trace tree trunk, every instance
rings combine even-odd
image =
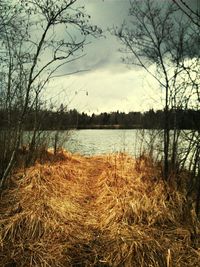
[[[4,188],[5,186],[6,181],[14,165],[16,157],[16,154],[19,147],[20,139],[20,134],[18,137],[17,144],[15,145],[15,149],[13,151],[9,162],[4,172],[0,182],[0,190]]]
[[[167,85],[166,89],[165,104],[164,116],[165,114],[164,131],[164,177],[165,181],[167,181],[169,176],[169,139],[170,141],[169,134],[169,114],[168,97],[168,93],[169,89]]]

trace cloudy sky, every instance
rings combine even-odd
[[[100,26],[104,32],[104,37],[97,39],[92,39],[85,49],[85,56],[81,59],[77,61],[70,66],[72,70],[86,70],[77,74],[59,77],[53,80],[49,86],[48,96],[56,100],[58,105],[62,103],[70,108],[75,108],[82,112],[92,113],[109,112],[118,110],[127,112],[132,111],[143,111],[152,108],[162,108],[162,93],[156,81],[143,70],[135,67],[127,67],[121,60],[121,54],[119,51],[120,45],[116,38],[109,33],[108,28],[122,24],[127,17],[129,6],[129,0],[78,0],[78,5],[84,5],[87,13],[91,15],[91,23]]]

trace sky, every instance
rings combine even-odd
[[[91,15],[91,23],[100,27],[103,31],[103,37],[96,39],[90,39],[90,43],[86,46],[84,52],[85,56],[70,65],[70,71],[82,70],[81,72],[73,75],[63,75],[66,71],[66,69],[63,70],[62,76],[58,77],[51,81],[47,91],[49,99],[53,99],[58,105],[62,104],[69,109],[75,108],[81,112],[94,113],[118,111],[126,112],[133,111],[145,111],[151,108],[158,109],[163,107],[163,99],[162,92],[158,84],[146,71],[139,67],[129,66],[121,62],[122,55],[119,51],[120,45],[119,41],[115,37],[111,35],[108,29],[114,26],[120,26],[127,17],[129,6],[129,0],[77,0],[78,5],[84,5],[87,14]]]

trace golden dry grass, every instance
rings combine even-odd
[[[187,267],[200,266],[199,225],[193,210],[187,204],[183,194],[166,185],[162,180],[160,170],[146,157],[136,160],[124,154],[119,154],[90,157],[84,157],[67,153],[61,153],[54,161],[52,154],[45,164],[37,164],[25,171],[19,170],[12,178],[12,182],[9,190],[2,192],[0,207],[0,266],[34,267],[61,266],[84,266],[153,267]]]

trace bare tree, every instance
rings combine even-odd
[[[83,7],[79,7],[76,0],[60,0],[56,1],[48,0],[33,0],[27,1],[20,0],[12,2],[2,9],[5,11],[0,15],[0,25],[3,29],[4,35],[1,42],[3,51],[3,55],[2,62],[4,62],[4,68],[2,71],[5,77],[4,90],[4,95],[6,102],[6,114],[8,114],[7,125],[11,125],[9,116],[13,115],[13,111],[15,106],[18,113],[18,118],[13,124],[15,132],[13,144],[7,165],[3,171],[1,182],[1,189],[3,187],[8,176],[14,165],[19,146],[25,120],[28,113],[37,102],[41,92],[47,86],[50,79],[52,79],[59,69],[83,56],[83,48],[87,43],[88,35],[99,36],[101,30],[96,26],[89,25],[89,20],[90,16],[86,15]],[[7,23],[5,23],[4,17],[7,17]]]
[[[173,3],[167,2],[160,4],[157,1],[149,0],[142,1],[134,0],[130,2],[130,8],[129,12],[130,20],[126,22],[119,28],[114,28],[114,33],[121,42],[123,46],[120,52],[124,53],[124,62],[142,67],[155,79],[163,90],[165,95],[164,100],[164,111],[165,115],[164,130],[164,177],[166,181],[169,176],[170,160],[175,165],[177,145],[177,141],[180,133],[176,128],[176,109],[188,106],[193,100],[193,86],[186,86],[191,72],[187,71],[195,64],[193,58],[197,50],[191,48],[192,43],[190,22],[177,14],[179,8]],[[170,129],[174,129],[173,140],[173,144],[172,155],[170,152]],[[174,125],[170,125],[170,117],[173,110],[174,114]],[[154,67],[155,71],[151,70],[150,65]]]
[[[192,8],[188,2],[188,4],[183,0],[172,0],[178,7],[192,22],[194,24],[198,27],[200,27],[200,4],[198,0],[197,0],[197,4],[196,9]]]
[[[192,39],[194,40],[193,45],[197,47],[197,52],[193,57],[193,65],[185,66],[185,70],[187,75],[187,86],[193,88],[193,93],[191,94],[193,98],[193,104],[194,108],[199,110],[200,100],[200,55],[199,50],[200,38],[199,40],[200,32],[200,5],[199,1],[196,2],[196,6],[191,6],[191,3],[180,0],[172,0],[176,5],[181,12],[191,21],[192,27],[191,25]],[[189,144],[186,155],[183,160],[183,165],[188,158],[188,155],[190,155],[190,160],[189,169],[191,172],[191,181],[189,186],[188,195],[196,193],[196,212],[198,216],[200,212],[200,163],[199,165],[200,159],[200,150],[199,146],[200,138],[200,129],[198,123],[196,123],[196,129],[189,134],[186,132],[185,137]]]

